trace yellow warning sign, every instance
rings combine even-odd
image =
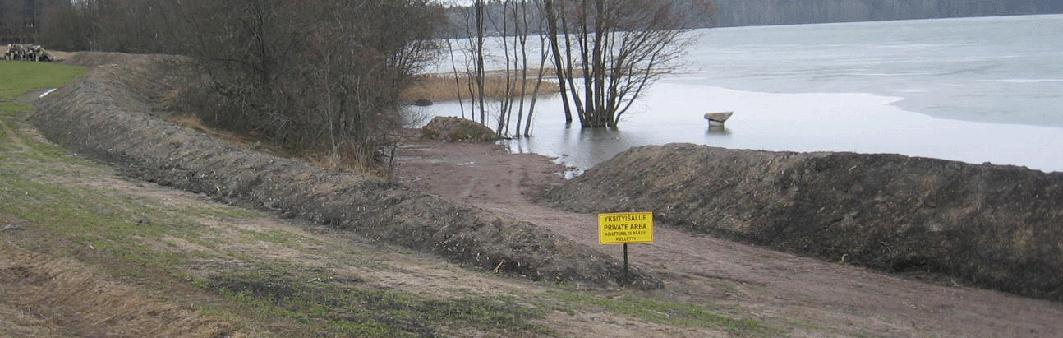
[[[613,213],[599,214],[599,238],[601,244],[647,243],[654,243],[653,216],[653,212],[636,212],[634,213]]]

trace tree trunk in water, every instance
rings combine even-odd
[[[564,73],[565,66],[562,62],[558,39],[557,14],[553,6],[553,0],[545,0],[544,5],[546,14],[549,37],[550,47],[552,51],[553,62],[555,67],[555,74],[559,83],[559,92],[562,99],[565,119],[567,124],[571,124],[573,121],[566,85]]]
[[[486,113],[484,96],[485,88],[484,78],[485,76],[485,69],[483,53],[484,41],[484,7],[485,5],[483,0],[478,0],[475,2],[477,39],[476,52],[477,62],[476,66],[477,74],[476,73],[477,81],[478,97],[480,108],[480,123],[486,126]]]

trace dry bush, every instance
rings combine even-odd
[[[254,133],[290,152],[324,154],[334,163],[356,161],[365,167],[379,167],[390,162],[403,121],[399,96],[421,66],[430,60],[436,48],[428,37],[434,34],[435,17],[426,0],[410,0],[382,2],[327,0],[302,1],[286,0],[257,1],[247,0],[219,2],[195,0],[186,3],[177,16],[184,19],[187,27],[197,27],[177,39],[198,62],[195,69],[198,91],[189,92],[194,111],[208,124],[244,134]],[[400,20],[414,22],[398,26],[393,23]]]
[[[255,141],[253,137],[225,131],[210,127],[203,123],[201,119],[193,115],[182,115],[169,116],[166,120],[172,123],[186,127],[208,135],[216,139],[222,140],[232,145],[244,148],[250,148],[254,147]]]
[[[299,159],[312,164],[320,168],[338,171],[371,174],[382,177],[387,174],[378,168],[367,166],[356,158],[341,156],[347,152],[341,151],[336,154],[324,151],[291,151],[285,148],[262,142],[260,136],[236,133],[209,126],[196,116],[185,114],[177,114],[165,119],[170,122],[199,132],[238,148],[264,152],[275,156],[292,159]]]

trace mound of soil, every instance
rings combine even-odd
[[[698,232],[711,233],[835,261],[858,264],[893,272],[928,272],[944,274],[978,285],[1035,297],[1063,300],[1063,201],[1063,173],[1050,174],[1013,166],[983,165],[896,155],[865,155],[849,153],[801,153],[731,150],[685,144],[635,148],[621,154],[547,194],[546,200],[557,206],[581,212],[604,210],[626,211],[653,210],[659,219]]]
[[[496,215],[480,209],[456,205],[435,196],[412,191],[398,184],[373,177],[324,170],[302,162],[235,148],[223,142],[153,116],[151,98],[166,86],[160,85],[159,66],[167,57],[121,55],[116,65],[104,62],[84,77],[40,100],[33,122],[49,139],[97,159],[110,162],[129,176],[212,196],[219,201],[278,212],[288,217],[298,217],[352,231],[363,236],[434,254],[491,271],[523,276],[531,279],[578,282],[605,285],[613,283],[622,276],[621,267],[616,260],[530,223]],[[639,272],[635,284],[641,287],[661,287],[660,280]]]
[[[73,53],[63,60],[63,63],[86,67],[95,67],[103,65],[116,65],[121,64],[126,65],[134,63],[143,64],[157,62],[165,57],[161,56],[145,57],[131,54],[94,52],[87,52],[83,53]]]
[[[436,117],[431,120],[429,124],[422,128],[423,137],[430,140],[438,140],[452,142],[492,142],[498,140],[498,137],[494,131],[487,127],[473,121],[466,119],[454,117]]]

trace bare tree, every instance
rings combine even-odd
[[[567,115],[570,104],[575,107],[581,123],[584,127],[616,127],[621,118],[650,85],[662,76],[673,71],[681,52],[688,42],[689,10],[696,7],[690,1],[668,0],[544,0],[550,40],[555,49],[554,64],[561,83],[567,90],[567,97],[563,97],[566,110],[566,121],[572,121]]]
[[[558,41],[558,14],[555,9],[554,0],[543,0],[543,11],[547,20],[547,24],[551,53],[555,67],[555,72],[559,85],[561,98],[564,106],[563,109],[566,123],[572,123],[573,119],[566,89],[565,73],[563,71],[561,55],[561,50]]]
[[[486,125],[486,112],[484,95],[485,91],[485,73],[484,50],[485,26],[485,5],[484,0],[474,0],[476,45],[475,55],[476,61],[476,73],[475,77],[477,86],[477,99],[479,100],[480,118],[480,123]]]
[[[458,9],[461,13],[453,16],[458,18],[458,24],[463,26],[469,38],[462,40],[468,47],[456,49],[461,53],[468,51],[464,59],[473,61],[466,64],[472,104],[480,107],[480,123],[487,125],[489,118],[493,128],[500,137],[517,137],[530,132],[530,116],[534,113],[536,96],[540,92],[545,74],[545,57],[549,51],[545,36],[539,35],[540,61],[536,77],[533,73],[531,57],[536,46],[528,41],[531,35],[545,27],[538,0],[495,0],[474,2],[472,7]],[[486,70],[488,60],[497,68],[490,72]],[[452,60],[452,69],[458,65]],[[472,115],[473,121],[477,120],[476,115]]]
[[[461,77],[458,72],[455,57],[456,52],[450,39],[445,37],[443,39],[447,47],[447,51],[450,59],[452,74],[454,80],[456,97],[461,111],[462,118],[466,118],[465,114],[464,101],[461,89]]]
[[[531,96],[529,108],[523,132],[523,136],[527,137],[531,135],[530,131],[531,129],[533,115],[535,111],[536,105],[544,77],[546,74],[546,65],[548,54],[551,54],[551,48],[546,44],[547,39],[545,35],[539,34],[539,46],[540,50],[538,72],[536,79],[534,88]],[[560,91],[564,94],[564,89]],[[518,121],[518,128],[520,124],[520,121]],[[568,116],[569,120],[572,117]]]

